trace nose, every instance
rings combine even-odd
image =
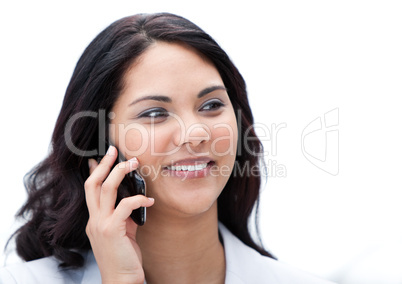
[[[186,144],[192,147],[196,147],[203,143],[207,142],[211,139],[211,135],[209,127],[204,123],[195,117],[187,117],[181,120],[181,124],[179,121],[179,128],[174,137],[174,142],[176,146],[182,146]]]

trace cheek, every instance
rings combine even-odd
[[[133,124],[124,125],[120,124],[116,126],[115,124],[111,130],[111,131],[115,131],[111,135],[114,139],[114,140],[120,151],[124,153],[125,157],[128,159],[135,156],[140,156],[147,152],[149,147],[150,134],[148,130],[142,125],[133,123]]]
[[[168,156],[177,150],[173,142],[172,143],[175,129],[173,125],[167,124],[158,125],[153,128],[151,134],[149,138],[149,147],[151,155],[161,157]]]
[[[211,135],[212,140],[211,149],[212,153],[217,156],[227,156],[225,155],[235,156],[236,154],[237,141],[238,133],[237,126],[235,118],[222,123],[218,124],[213,127],[211,132],[212,136]]]
[[[140,167],[142,166],[147,173],[144,173],[145,176],[153,176],[154,171],[160,171],[160,159],[164,160],[163,157],[168,156],[171,150],[172,140],[172,132],[170,127],[166,125],[157,126],[153,127],[148,127],[142,131],[133,131],[125,137],[125,145],[128,152],[127,158],[136,157],[139,159]]]
[[[123,127],[114,125],[111,128],[111,136],[120,150],[124,153],[127,159],[133,157],[150,156],[154,155],[159,156],[167,155],[176,148],[172,144],[172,133],[173,129],[168,125],[155,126],[155,127],[141,125],[141,124],[132,123]]]

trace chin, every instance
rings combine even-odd
[[[178,212],[179,212],[190,217],[190,216],[194,216],[201,215],[215,208],[215,204],[217,204],[217,200],[209,201],[210,200],[203,202],[199,200],[196,201],[192,203],[187,203],[185,206],[181,205],[178,209],[177,207]]]
[[[188,217],[202,215],[207,212],[212,212],[211,209],[215,210],[217,204],[217,200],[223,188],[226,181],[222,179],[206,178],[208,179],[201,179],[182,181],[178,179],[167,179],[151,183],[148,189],[149,196],[155,198],[155,203],[150,209],[155,208],[155,214],[168,215],[171,217],[176,216]]]
[[[151,207],[155,207],[155,210],[158,209],[158,214],[168,215],[171,217],[181,217],[185,218],[192,217],[201,216],[208,212],[212,212],[212,211],[217,209],[217,196],[205,196],[207,195],[199,196],[185,196],[175,196],[175,198],[169,198],[165,199],[161,197],[157,200],[155,197],[155,205]]]

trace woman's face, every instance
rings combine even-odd
[[[214,204],[225,185],[234,166],[238,135],[235,114],[221,77],[213,64],[192,49],[181,44],[158,42],[147,49],[128,71],[124,79],[125,86],[111,113],[110,138],[127,159],[137,157],[140,165],[138,171],[144,178],[147,185],[147,195],[156,199],[152,210],[162,210],[166,213],[190,215],[199,214],[208,210]]]

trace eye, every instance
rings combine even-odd
[[[164,118],[168,116],[169,115],[167,111],[165,109],[161,108],[153,108],[148,110],[147,110],[143,112],[138,115],[139,118]]]
[[[200,109],[200,111],[214,111],[220,109],[223,105],[224,107],[224,103],[217,99],[213,99],[213,100],[208,101],[204,104],[202,106]]]

